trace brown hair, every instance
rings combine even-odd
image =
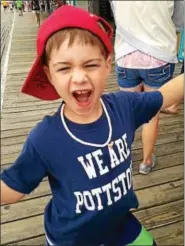
[[[58,50],[63,42],[67,39],[65,38],[69,38],[69,43],[68,45],[69,47],[73,45],[76,40],[77,40],[82,44],[89,44],[93,46],[99,46],[102,53],[106,60],[109,54],[106,48],[99,38],[90,32],[86,30],[78,28],[68,28],[66,29],[65,29],[58,31],[51,36],[47,41],[45,48],[45,52],[43,62],[46,66],[47,65],[53,48]]]

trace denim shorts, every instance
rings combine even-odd
[[[130,88],[135,87],[141,84],[142,83],[147,86],[150,87],[154,88],[158,88],[165,84],[167,82],[172,78],[175,66],[176,65],[172,63],[168,63],[163,66],[157,68],[147,69],[134,69],[122,67],[116,65],[116,72],[118,80],[118,83],[119,87],[126,88]]]

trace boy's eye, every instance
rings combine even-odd
[[[88,68],[98,67],[100,65],[96,64],[90,64],[85,66]]]
[[[70,67],[65,67],[58,69],[58,71],[66,71],[70,69]]]

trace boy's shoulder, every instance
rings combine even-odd
[[[132,92],[118,91],[119,92],[108,93],[103,95],[102,97],[103,99],[111,104],[116,104],[116,105],[121,103],[125,103],[124,104],[126,107],[129,102],[130,100],[131,102],[133,94]]]
[[[49,139],[52,135],[55,135],[55,131],[56,133],[58,129],[57,126],[57,120],[59,112],[57,111],[52,115],[48,115],[44,116],[44,118],[38,123],[37,124],[30,132],[28,136],[29,140],[35,145],[38,145],[39,143],[43,144],[44,143],[46,144]]]

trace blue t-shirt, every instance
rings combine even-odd
[[[161,108],[163,99],[161,93],[157,92],[140,93],[120,92],[103,95],[102,98],[110,117],[113,131],[112,134],[113,147],[107,147],[100,148],[84,145],[74,140],[66,131],[62,123],[60,113],[61,105],[57,112],[52,116],[46,116],[30,133],[20,155],[13,165],[1,174],[1,179],[10,187],[19,192],[27,194],[34,190],[39,184],[44,177],[48,176],[48,178],[53,196],[45,209],[45,229],[48,240],[52,243],[56,245],[66,246],[71,245],[99,245],[113,242],[116,235],[120,232],[126,216],[131,208],[138,208],[138,202],[132,186],[132,168],[131,147],[136,129],[143,124],[148,122]],[[87,142],[102,144],[105,143],[108,137],[109,129],[107,119],[104,112],[101,117],[95,122],[88,124],[77,124],[65,118],[68,127],[75,136]]]

